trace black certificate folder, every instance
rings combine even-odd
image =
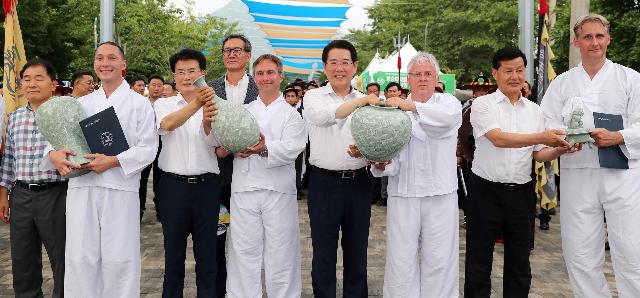
[[[601,167],[605,168],[624,169],[628,169],[628,159],[624,154],[619,145],[598,148],[599,162]],[[604,128],[610,131],[618,131],[623,129],[623,119],[621,115],[617,115],[593,112],[594,120],[594,126],[597,128]]]
[[[79,122],[86,140],[92,153],[100,153],[109,156],[115,156],[129,149],[129,145],[128,144],[116,113],[112,106]]]

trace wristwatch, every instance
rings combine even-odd
[[[264,149],[266,150],[260,152],[259,155],[260,156],[266,158],[268,157],[268,149]]]

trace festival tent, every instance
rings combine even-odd
[[[398,82],[398,51],[394,51],[392,54],[380,61],[375,61],[375,55],[373,60],[362,73],[362,88],[368,84],[375,81],[384,89],[389,82]],[[418,53],[411,43],[407,42],[404,46],[400,48],[400,62],[401,67],[400,72],[400,83],[403,88],[408,89],[407,78],[408,65],[411,59]],[[440,73],[440,80],[445,84],[447,92],[453,94],[455,89],[455,74],[446,74]]]
[[[361,75],[357,76],[356,81],[356,85],[358,90],[364,90],[366,85],[374,81],[373,77],[373,73],[375,73],[383,61],[378,51],[376,53],[367,66],[362,72]],[[365,82],[365,77],[367,78],[366,83]]]

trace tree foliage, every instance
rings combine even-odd
[[[116,42],[121,43],[126,50],[129,75],[134,73],[148,75],[156,73],[169,77],[170,71],[168,59],[174,53],[183,48],[202,50],[207,56],[208,79],[216,77],[224,72],[219,46],[216,42],[222,37],[236,30],[236,25],[227,23],[213,16],[197,17],[193,15],[190,6],[183,10],[168,5],[166,0],[116,0]],[[93,24],[95,19],[99,19],[99,1],[73,0],[29,0],[19,2],[18,10],[27,59],[39,57],[49,60],[54,64],[61,78],[69,78],[75,70],[93,70],[94,34]],[[0,40],[4,43],[4,35],[0,33]]]
[[[470,81],[481,72],[489,73],[491,69],[491,59],[496,50],[506,46],[518,46],[518,1],[510,0],[433,0],[425,1],[381,0],[367,10],[373,22],[370,28],[352,31],[345,37],[356,45],[360,60],[359,71],[363,70],[377,51],[384,57],[394,51],[393,38],[399,33],[403,36],[409,36],[412,45],[418,50],[425,50],[433,53],[438,59],[443,72],[456,74],[458,84],[464,84]],[[611,23],[612,42],[608,50],[608,57],[612,60],[640,71],[640,5],[634,0],[591,0],[591,12],[604,15]],[[558,0],[556,9],[557,17],[555,27],[551,30],[552,48],[556,56],[552,62],[556,71],[560,73],[568,70],[568,56],[570,44],[570,0]],[[539,1],[535,1],[536,14]]]
[[[411,43],[418,50],[425,50],[434,54],[438,59],[443,72],[456,74],[458,82],[462,84],[469,82],[481,72],[489,73],[491,69],[491,58],[497,49],[507,46],[517,46],[518,38],[517,17],[518,11],[518,2],[511,0],[478,0],[474,1],[456,0],[432,0],[419,3],[393,0],[382,0],[368,10],[369,16],[373,21],[371,30],[358,30],[350,32],[347,38],[355,43],[361,57],[360,71],[366,66],[377,50],[383,57],[394,50],[393,37],[399,33],[403,36],[408,36]]]
[[[640,5],[633,0],[590,0],[590,9],[591,13],[600,14],[607,18],[611,26],[610,30],[611,42],[608,48],[607,53],[608,58],[616,62],[634,69],[640,71],[640,32]],[[555,25],[551,31],[552,43],[552,48],[556,56],[552,63],[557,73],[561,73],[569,69],[569,48],[571,47],[570,32],[572,25],[570,27],[570,1],[558,1],[555,12],[557,16]]]

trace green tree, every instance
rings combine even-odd
[[[634,69],[640,71],[640,32],[640,5],[633,0],[591,0],[590,12],[600,14],[607,18],[611,25],[610,31],[611,39],[611,43],[608,48],[607,53],[608,58],[616,62]],[[571,45],[570,34],[570,1],[558,1],[556,9],[557,16],[556,23],[551,31],[552,41],[552,48],[556,57],[552,62],[557,73],[559,74],[568,70],[568,63],[569,49]]]
[[[166,0],[124,0],[116,2],[116,28],[117,40],[126,48],[129,74],[137,73],[147,75],[158,73],[169,78],[170,72],[168,61],[169,56],[183,48],[190,48],[204,51],[207,55],[208,61],[207,68],[209,77],[219,76],[224,68],[216,40],[236,30],[236,25],[226,23],[222,20],[211,16],[197,17],[193,15],[190,7],[184,10],[168,5]],[[41,57],[51,61],[57,69],[60,78],[69,78],[75,70],[93,70],[94,34],[93,23],[99,16],[99,2],[82,0],[30,0],[19,2],[18,11],[27,58]],[[0,41],[4,42],[4,35],[0,33]]]
[[[517,46],[518,38],[517,18],[518,8],[517,2],[512,0],[478,0],[474,1],[454,0],[439,0],[425,1],[419,5],[391,0],[382,0],[367,10],[373,22],[370,30],[358,30],[350,32],[347,38],[355,43],[361,55],[361,69],[366,66],[377,50],[383,55],[393,51],[393,37],[399,33],[403,36],[409,36],[410,41],[417,50],[426,50],[433,53],[439,60],[443,72],[456,74],[459,85],[467,83],[481,72],[488,73],[491,69],[491,59],[496,50],[506,46]]]
[[[217,44],[213,42],[235,30],[235,24],[227,24],[214,16],[200,17],[195,17],[188,7],[185,11],[172,7],[168,7],[160,1],[130,1],[126,3],[122,2],[116,7],[117,13],[117,34],[127,52],[128,72],[146,74],[157,73],[170,77],[169,57],[181,49],[186,48],[201,50],[207,53],[207,67],[208,73],[207,78],[211,79],[223,73],[222,56]]]
[[[640,72],[640,2],[633,0],[591,0],[591,12],[601,14],[607,18],[611,25],[610,33],[612,40],[607,52],[608,59],[634,69]]]

